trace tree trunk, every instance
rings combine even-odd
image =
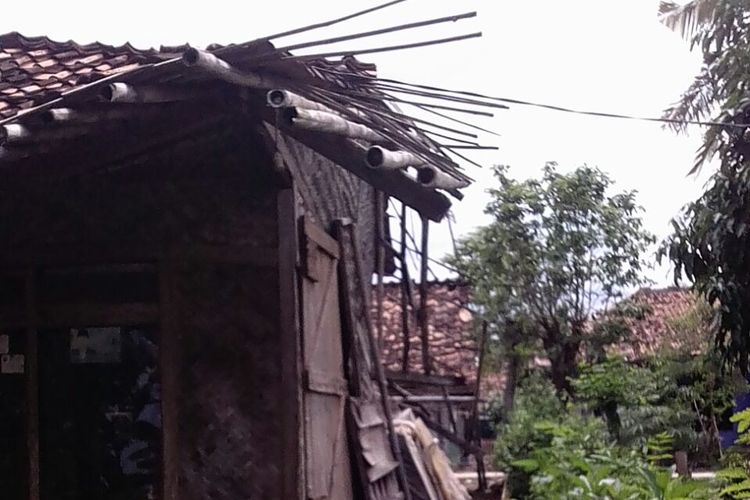
[[[602,409],[607,425],[608,431],[612,439],[618,442],[620,441],[621,421],[618,411],[618,406],[616,402],[612,401],[605,404]]]
[[[551,371],[551,377],[554,385],[560,398],[565,399],[573,395],[573,391],[570,379],[575,376],[577,369],[577,359],[580,346],[580,341],[568,342],[563,341],[556,349],[546,349],[550,353]]]
[[[506,371],[506,380],[503,392],[503,409],[506,419],[512,411],[521,367],[521,356],[513,351],[508,355],[508,359]]]

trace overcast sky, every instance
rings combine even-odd
[[[405,3],[338,26],[283,40],[276,45],[320,38],[474,10],[480,11],[477,19],[323,48],[354,48],[399,43],[482,30],[483,38],[453,44],[362,57],[378,64],[380,75],[397,79],[583,109],[652,116],[657,116],[687,88],[701,61],[680,38],[657,22],[658,0],[513,0],[410,0]],[[556,160],[565,171],[584,163],[602,168],[616,180],[618,189],[637,189],[647,228],[661,238],[668,233],[668,220],[686,203],[699,195],[708,172],[698,179],[686,177],[700,139],[699,128],[688,137],[678,136],[654,124],[583,117],[516,106],[481,123],[503,135],[483,139],[499,146],[500,150],[473,156],[484,164],[510,164],[512,176],[523,177],[536,176],[546,161]],[[364,0],[276,0],[269,2],[215,0],[208,2],[130,0],[124,3],[76,0],[57,1],[43,0],[32,2],[7,2],[0,17],[0,32],[18,31],[26,35],[45,35],[57,40],[73,39],[83,43],[97,40],[115,45],[129,41],[139,48],[188,42],[196,46],[245,41],[279,31],[335,17],[378,3]],[[487,200],[484,191],[492,180],[487,167],[483,171],[467,164],[467,170],[477,181],[462,202],[455,202],[456,231],[462,235],[483,221],[482,210]],[[432,254],[437,256],[451,249],[446,224],[434,230]],[[652,271],[651,277],[660,284],[668,284],[666,268]]]

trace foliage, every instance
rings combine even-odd
[[[515,465],[524,469],[532,477],[529,498],[540,500],[577,499],[581,498],[623,500],[650,500],[657,499],[672,500],[694,498],[712,499],[714,492],[699,482],[672,478],[673,469],[650,466],[643,455],[636,450],[609,445],[591,436],[587,428],[574,428],[564,424],[559,425],[543,424],[538,426],[550,436],[550,446],[534,450],[527,459],[515,461]]]
[[[474,298],[496,331],[515,334],[526,341],[539,341],[551,363],[552,378],[558,392],[570,391],[568,379],[575,371],[580,347],[587,333],[586,324],[593,310],[620,296],[623,290],[642,283],[643,254],[654,239],[644,230],[634,191],[609,195],[613,181],[598,169],[583,166],[567,174],[558,173],[555,163],[548,163],[540,180],[517,181],[509,177],[507,167],[495,167],[495,176],[500,186],[488,190],[492,199],[485,210],[492,218],[492,222],[461,241],[451,265],[473,284]]]
[[[533,372],[521,382],[513,412],[498,429],[498,438],[495,448],[495,454],[496,462],[502,467],[509,467],[513,461],[528,455],[532,449],[547,444],[547,435],[534,427],[536,423],[544,421],[554,421],[566,412],[564,406],[556,396],[554,388],[545,377],[537,372]]]
[[[662,1],[660,5],[661,20],[665,25],[674,30],[679,30],[685,38],[690,39],[698,28],[708,23],[712,22],[716,13],[721,0],[692,0],[681,5],[673,2],[666,1]]]
[[[668,432],[661,432],[648,439],[646,457],[647,461],[653,465],[658,465],[666,461],[671,461],[673,457],[674,443],[673,437]]]
[[[734,389],[727,379],[717,376],[717,364],[710,355],[695,357],[675,355],[653,359],[639,366],[615,359],[583,366],[574,382],[577,406],[561,403],[549,381],[540,372],[534,372],[521,383],[516,406],[511,416],[499,429],[496,447],[496,462],[508,473],[513,498],[546,499],[580,498],[649,500],[654,499],[721,498],[719,490],[724,490],[724,498],[735,498],[729,494],[742,494],[742,479],[737,479],[740,470],[746,470],[747,456],[727,467],[734,475],[715,484],[671,478],[673,471],[669,467],[675,449],[691,450],[696,442],[695,424],[712,412],[721,413],[731,405]],[[615,442],[605,426],[606,414],[596,410],[611,402],[617,403],[622,425],[619,442]],[[735,419],[748,418],[741,428],[750,427],[750,409]],[[602,419],[590,413],[589,409],[601,415]]]
[[[721,485],[721,498],[736,499],[750,498],[750,459],[748,456],[747,449],[743,447],[737,447],[730,450],[730,451],[724,459],[724,467],[717,473],[717,477]],[[750,409],[746,409],[736,414],[731,417],[732,422],[736,423],[739,436],[736,444],[745,445],[750,444]]]
[[[651,386],[655,384],[651,371],[628,363],[619,357],[591,365],[582,365],[579,375],[573,382],[576,394],[580,401],[589,403],[594,408],[602,408],[611,403],[619,405],[634,405],[645,402],[652,393]]]
[[[695,435],[692,429],[695,417],[680,396],[676,379],[656,365],[639,366],[627,363],[621,359],[610,359],[600,363],[582,366],[579,377],[573,381],[577,398],[606,419],[611,436],[622,444],[645,448],[652,437],[666,432],[681,447],[689,447],[695,440]]]
[[[686,354],[691,354],[697,352],[706,352],[710,346],[711,324],[714,310],[704,301],[698,299],[688,310],[681,314],[674,317],[666,318],[666,324],[670,329],[678,334],[680,342],[680,346],[677,353]]]
[[[674,232],[664,243],[660,253],[675,264],[675,281],[686,278],[708,303],[716,307],[716,344],[724,355],[724,359],[747,373],[750,354],[750,268],[746,264],[750,250],[750,155],[750,135],[745,127],[731,126],[750,122],[750,97],[746,94],[750,83],[750,18],[746,15],[750,4],[747,0],[704,0],[691,3],[704,9],[689,32],[694,33],[693,46],[702,49],[703,65],[698,76],[676,105],[666,111],[669,118],[702,120],[709,118],[721,124],[707,127],[694,170],[711,158],[718,158],[719,166],[700,198],[686,206],[673,223]]]
[[[547,431],[547,426],[573,422],[570,427],[575,428],[583,425],[583,418],[575,413],[571,415],[557,396],[554,388],[546,377],[538,372],[533,372],[520,383],[513,412],[498,429],[498,436],[495,447],[495,462],[503,469],[509,472],[509,480],[515,497],[521,497],[528,494],[531,476],[524,468],[515,463],[519,460],[527,459],[535,450],[550,447],[553,438]],[[602,423],[598,421],[588,420],[584,424],[598,427],[589,429],[589,437],[584,439],[591,440],[595,435],[597,440],[604,442],[608,438]]]

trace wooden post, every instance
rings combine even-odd
[[[406,251],[407,245],[406,217],[407,205],[402,203],[400,223],[400,249],[401,283],[401,318],[403,343],[402,360],[402,372],[408,373],[409,369],[410,343],[411,338],[410,333],[409,304],[411,302],[410,291],[411,290]]]
[[[304,499],[306,490],[304,464],[304,423],[301,418],[302,403],[301,380],[302,376],[301,359],[301,338],[298,320],[299,315],[297,270],[298,264],[298,247],[299,235],[297,229],[296,196],[293,188],[279,191],[277,199],[279,253],[278,257],[280,306],[279,325],[281,344],[281,369],[282,393],[280,397],[282,408],[283,434],[281,438],[283,463],[282,478],[282,499]]]
[[[383,366],[380,354],[376,348],[372,325],[370,320],[365,321],[367,326],[366,330],[368,338],[368,343],[370,347],[370,353],[374,366],[376,379],[380,393],[389,436],[389,439],[393,454],[398,464],[398,479],[403,492],[405,500],[411,500],[411,495],[398,441],[393,424],[393,419],[389,400],[387,383]],[[354,263],[361,289],[360,293],[363,298],[368,296],[366,286],[364,273],[364,267],[362,263],[362,253],[356,237],[353,233],[351,240],[353,245],[354,255]]]
[[[385,240],[385,236],[384,219],[386,215],[384,208],[385,202],[385,197],[382,191],[376,191],[376,255],[377,273],[376,296],[376,326],[378,349],[381,354],[383,353],[384,342],[383,335],[383,306],[384,294],[383,281],[385,270],[385,254],[384,250]]]
[[[429,263],[428,247],[429,237],[429,221],[426,217],[422,217],[421,259],[420,280],[420,300],[419,317],[422,361],[424,373],[429,376],[432,372],[432,369],[429,348],[429,333],[428,324],[429,314],[427,302],[428,288],[427,278]]]
[[[478,446],[481,452],[481,434],[479,415],[479,406],[481,383],[486,347],[488,336],[488,324],[486,320],[482,324],[481,337],[478,343],[479,347],[475,394],[472,411],[472,421],[474,436]],[[482,452],[476,455],[478,482],[479,491],[485,492],[487,488],[487,483]]]
[[[455,418],[454,409],[447,390],[446,386],[441,386],[442,391],[444,400],[448,411],[448,415],[451,426],[453,433],[458,434],[458,428],[457,423]]]
[[[37,326],[38,320],[36,311],[35,292],[35,275],[33,271],[29,271],[25,278],[25,306],[27,319],[25,371],[26,377],[26,404],[28,469],[29,500],[39,500],[40,494],[39,447],[39,397],[38,374],[38,333]]]
[[[180,368],[180,349],[179,326],[175,324],[174,283],[174,263],[171,259],[171,255],[167,255],[166,261],[161,263],[159,270],[160,320],[159,336],[160,366],[162,390],[162,448],[163,496],[164,500],[176,500],[180,499],[179,484],[179,423],[180,381],[181,377]]]
[[[674,453],[674,457],[676,469],[677,474],[681,477],[686,478],[690,478],[691,474],[689,469],[688,458],[687,452],[683,450],[679,450]]]

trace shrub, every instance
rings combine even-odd
[[[509,474],[508,481],[514,498],[522,498],[529,495],[531,483],[531,474],[527,468],[523,466],[523,460],[528,459],[538,450],[549,448],[558,434],[564,434],[567,441],[576,443],[578,448],[590,450],[600,449],[607,446],[609,439],[603,422],[593,417],[582,415],[579,409],[567,407],[560,401],[552,384],[540,373],[532,372],[519,386],[514,409],[507,421],[499,426],[495,452],[496,463]]]
[[[612,445],[601,439],[593,419],[573,427],[569,423],[559,424],[544,424],[537,426],[551,438],[548,446],[533,450],[527,459],[517,460],[514,464],[530,475],[530,488],[525,498],[536,500],[569,500],[582,498],[616,500],[667,500],[710,499],[716,498],[716,490],[703,483],[671,477],[674,469],[654,466],[648,463],[663,458],[658,453],[647,458],[640,450]]]

